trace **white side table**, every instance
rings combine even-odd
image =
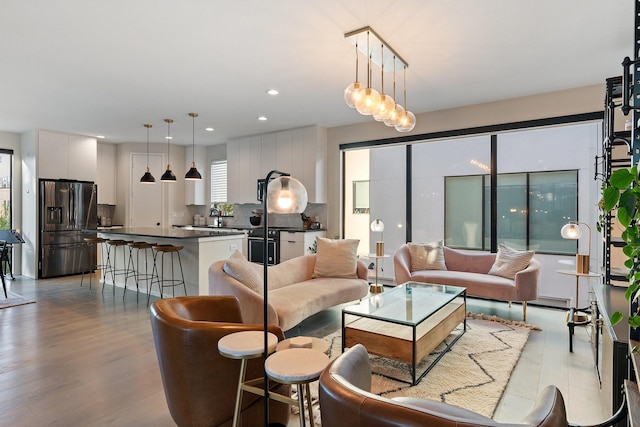
[[[380,259],[390,258],[390,255],[381,255],[379,256],[375,254],[368,254],[365,258],[375,259],[375,284],[371,284],[369,289],[370,293],[383,293],[384,289],[383,285],[378,283],[378,263]]]
[[[313,423],[313,411],[311,403],[311,399],[309,383],[318,379],[321,373],[329,363],[329,359],[327,355],[322,352],[313,349],[301,348],[294,348],[284,351],[280,351],[273,354],[266,359],[265,366],[265,370],[269,378],[284,384],[294,384],[298,385],[298,401],[291,400],[293,405],[298,404],[300,415],[300,426],[305,427],[306,423],[304,413],[304,395],[306,394],[310,423]]]
[[[587,310],[588,308],[578,308],[579,286],[579,281],[580,277],[592,278],[593,277],[600,277],[600,274],[591,272],[585,273],[579,273],[575,270],[556,270],[559,274],[575,276],[575,281],[576,291],[574,307],[570,307],[569,312],[567,312],[566,322],[569,329],[569,351],[573,352],[573,338],[575,326],[581,326],[588,325],[590,322],[589,316],[582,312]]]
[[[218,341],[218,351],[224,356],[233,359],[241,359],[241,364],[232,427],[238,426],[242,394],[243,390],[247,391],[260,395],[264,395],[264,390],[254,386],[259,382],[263,382],[261,378],[245,382],[245,377],[247,360],[262,357],[264,346],[264,331],[242,331],[230,334],[223,337]],[[278,340],[276,336],[272,333],[268,333],[268,353],[275,351]]]

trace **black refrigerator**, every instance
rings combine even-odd
[[[97,231],[97,188],[93,182],[66,180],[39,180],[39,226],[40,230],[39,249],[39,278],[44,278],[78,274],[95,270],[96,266],[97,256],[95,245],[88,247],[84,241],[84,237],[96,237]]]

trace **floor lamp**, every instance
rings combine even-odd
[[[268,221],[269,213],[276,213],[280,214],[291,213],[301,213],[305,210],[308,200],[308,196],[305,188],[298,180],[291,178],[289,173],[273,170],[267,174],[264,184],[264,191],[262,201],[262,205],[264,214],[263,221],[263,308],[264,353],[263,352],[264,397],[264,425],[269,426],[269,380],[264,365],[267,357],[268,347],[268,261],[269,257],[268,248]]]
[[[578,240],[582,235],[582,230],[580,225],[584,225],[586,228],[588,233],[587,254],[585,255],[578,252],[576,255],[576,273],[583,274],[589,274],[590,254],[591,230],[588,224],[576,221],[572,221],[563,226],[561,230],[561,236],[566,239]]]

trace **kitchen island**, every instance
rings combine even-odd
[[[99,236],[108,239],[114,239],[161,244],[168,244],[185,247],[180,253],[188,295],[208,295],[208,269],[213,262],[226,259],[236,250],[242,250],[244,232],[217,229],[213,230],[189,230],[178,228],[121,228],[110,230],[98,230]],[[124,278],[121,276],[116,278],[115,286],[124,287]],[[116,261],[116,268],[123,268],[121,254]],[[130,289],[135,283],[131,277],[127,282]],[[159,296],[159,289],[153,288],[151,293]],[[154,263],[150,254],[148,261],[150,268]],[[141,283],[141,291],[146,291],[146,283]],[[171,268],[165,268],[165,275],[170,275]],[[110,277],[106,277],[107,282],[111,282]],[[176,271],[179,275],[179,269],[176,265]],[[182,292],[179,287],[176,292]]]

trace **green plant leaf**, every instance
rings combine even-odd
[[[610,320],[611,324],[614,325],[618,323],[622,320],[623,316],[621,312],[615,312],[611,315]]]
[[[628,169],[619,169],[612,173],[609,181],[612,186],[617,188],[623,190],[629,187],[634,180],[636,174]]]
[[[628,317],[630,318],[628,322],[631,327],[636,328],[640,326],[640,316],[636,315]]]
[[[610,186],[605,188],[603,192],[604,210],[608,212],[612,210],[617,204],[620,197],[620,191],[614,187]]]

